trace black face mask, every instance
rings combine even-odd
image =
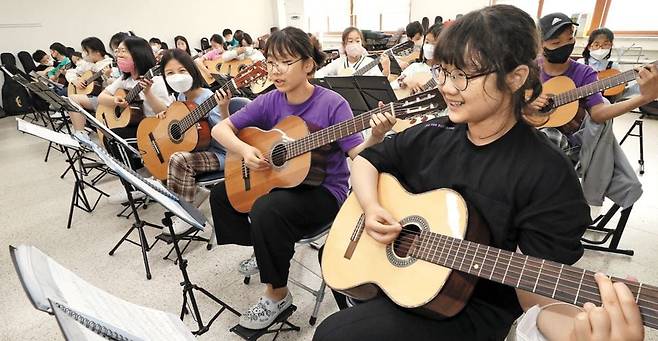
[[[556,64],[561,64],[566,62],[570,56],[574,49],[575,42],[552,50],[544,48],[544,55],[548,62]]]

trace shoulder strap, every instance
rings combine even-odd
[[[606,70],[609,69],[611,69],[613,64],[613,61],[608,61],[606,68]]]

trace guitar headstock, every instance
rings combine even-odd
[[[156,64],[156,65],[147,71],[144,77],[146,79],[151,79],[157,76],[161,76],[161,68],[159,64]]]
[[[412,53],[414,49],[414,42],[410,40],[407,41],[402,43],[397,44],[390,49],[389,48],[390,53],[394,55],[407,55]]]
[[[264,61],[259,61],[243,68],[234,79],[235,84],[238,88],[246,86],[258,80],[267,76],[267,69],[266,65]]]
[[[447,106],[441,94],[437,88],[436,88],[414,95],[413,95],[394,103],[395,111],[395,116],[400,119],[404,119],[417,117],[428,114],[433,114],[446,108]]]

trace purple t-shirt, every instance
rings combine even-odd
[[[567,70],[561,75],[567,77],[574,81],[576,87],[580,87],[594,82],[598,80],[598,74],[590,66],[578,63],[570,59],[570,64]],[[594,106],[605,102],[604,101],[602,94],[598,92],[587,97],[582,104],[588,111]],[[539,62],[540,69],[541,67],[540,78],[541,82],[544,83],[555,76],[548,75],[544,70],[543,65],[543,58]]]
[[[315,86],[313,93],[309,99],[302,104],[294,105],[289,104],[284,93],[277,91],[271,91],[258,97],[239,111],[229,117],[230,121],[238,130],[248,127],[257,127],[264,130],[270,130],[279,122],[286,117],[292,115],[300,117],[311,127],[321,129],[352,118],[353,114],[346,100],[336,93],[323,87]],[[333,194],[340,205],[346,199],[348,192],[349,171],[346,158],[346,153],[363,142],[363,136],[359,133],[342,138],[336,142],[339,148],[333,148],[326,156],[326,175],[322,185]]]

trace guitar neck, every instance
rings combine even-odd
[[[355,71],[354,74],[356,76],[362,76],[375,66],[379,64],[380,60],[380,55],[373,59],[373,60],[364,66]],[[389,52],[389,50],[387,50],[385,53]]]
[[[409,255],[432,263],[537,294],[582,307],[584,303],[590,302],[600,306],[602,301],[594,277],[594,272],[488,246],[423,230],[410,247]],[[616,282],[623,282],[628,286],[640,308],[644,324],[654,329],[658,329],[658,287],[632,282],[617,278],[611,278]]]
[[[129,91],[125,98],[126,102],[131,103],[138,97],[141,92],[142,92],[143,88],[140,84],[137,84]],[[144,78],[145,79],[150,80],[154,77],[152,73],[148,72]]]
[[[97,80],[102,77],[103,71],[104,70],[100,70],[96,72],[92,74],[93,75],[86,80],[86,81],[88,84]]]
[[[587,85],[562,93],[554,97],[554,102],[556,107],[582,99],[591,95],[614,87],[623,84],[627,83],[636,79],[636,70],[629,70],[615,76],[596,81]]]
[[[180,121],[180,125],[183,132],[187,131],[191,127],[208,113],[215,108],[218,104],[214,95],[212,95],[200,104]],[[228,92],[235,93],[237,92],[237,88],[234,80],[232,80],[223,85],[221,89]]]

